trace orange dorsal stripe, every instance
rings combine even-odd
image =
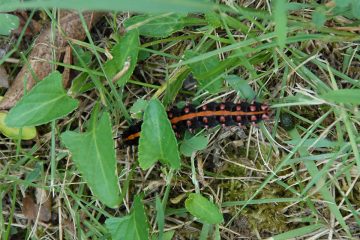
[[[136,132],[136,133],[130,135],[125,139],[128,140],[133,140],[139,137],[140,137],[140,132]]]
[[[263,114],[268,114],[268,111],[255,111],[251,112],[237,111],[233,111],[221,110],[219,111],[204,111],[186,114],[170,119],[171,124],[176,124],[179,122],[191,119],[197,117],[203,117],[222,116],[249,116]],[[140,132],[137,132],[130,135],[125,139],[128,140],[133,140],[139,137],[140,137]]]
[[[251,112],[237,111],[233,111],[222,110],[218,111],[205,111],[193,113],[184,114],[184,115],[170,119],[171,124],[175,124],[181,121],[183,121],[191,119],[197,117],[202,117],[221,116],[247,116],[263,114],[267,114],[267,111],[255,111]]]

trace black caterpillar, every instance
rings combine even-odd
[[[248,124],[255,124],[263,120],[269,120],[269,105],[253,101],[252,103],[244,102],[238,103],[236,104],[231,102],[215,103],[209,103],[197,108],[194,105],[190,104],[181,109],[174,107],[167,111],[168,117],[172,125],[174,131],[179,137],[187,128],[191,131],[201,128],[210,128],[218,125],[227,126],[232,126],[236,125],[240,126]],[[122,135],[122,139],[126,145],[137,145],[140,135],[142,121],[134,125],[130,126]]]

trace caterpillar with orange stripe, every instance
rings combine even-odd
[[[249,124],[255,124],[263,120],[269,120],[269,105],[254,101],[250,103],[244,101],[239,103],[227,102],[217,103],[213,102],[197,107],[191,104],[186,105],[184,108],[180,109],[176,107],[173,107],[167,111],[167,114],[173,129],[177,136],[179,136],[187,129],[193,132],[197,129],[202,128],[211,128],[218,125],[225,126],[232,126],[236,125],[241,126]],[[134,125],[130,126],[122,135],[123,142],[127,145],[137,145],[140,135],[142,121]]]

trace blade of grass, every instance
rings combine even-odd
[[[206,1],[179,0],[175,1],[159,0],[154,0],[150,1],[144,0],[131,1],[105,0],[101,1],[93,0],[77,0],[79,1],[67,0],[58,1],[56,0],[31,0],[26,2],[14,1],[2,1],[0,4],[0,10],[5,11],[13,9],[45,8],[50,8],[73,9],[81,11],[88,10],[94,10],[121,11],[144,12],[178,12],[182,13],[195,12],[204,12],[212,10],[216,5]]]
[[[268,239],[277,240],[282,240],[293,239],[297,237],[302,237],[305,235],[309,234],[322,228],[324,228],[324,225],[322,224],[315,224],[311,225],[303,227],[286,232],[272,237]]]
[[[287,31],[287,1],[283,0],[276,0],[274,1],[273,2],[273,7],[274,9],[273,16],[275,23],[275,32],[277,35],[277,43],[279,47],[279,51],[282,52],[284,48],[286,43]]]

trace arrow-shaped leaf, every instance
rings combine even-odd
[[[11,109],[4,122],[10,127],[37,126],[65,116],[78,107],[78,101],[69,97],[63,87],[61,74],[56,70],[41,81]]]
[[[140,197],[136,196],[134,202],[131,214],[121,218],[110,218],[106,220],[106,226],[110,233],[113,239],[124,240],[149,240],[149,228],[143,204],[142,203]]]
[[[126,83],[132,74],[135,68],[137,61],[138,54],[140,41],[139,40],[139,35],[137,30],[133,30],[126,33],[124,37],[120,39],[119,43],[114,46],[111,51],[112,57],[114,58],[105,63],[104,68],[109,78],[113,78],[118,72],[124,71],[122,75],[119,79],[116,79],[116,81],[120,86]],[[129,66],[125,68],[125,63],[129,60]]]
[[[65,132],[61,136],[62,141],[71,152],[74,162],[91,189],[98,199],[108,206],[113,208],[117,207],[120,201],[120,193],[116,171],[115,150],[111,128],[110,118],[108,114],[104,114],[97,124],[92,125],[93,128],[84,133],[78,133],[70,131]]]
[[[139,162],[141,168],[146,169],[150,167],[158,160],[164,163],[169,165],[173,168],[178,169],[180,168],[180,160],[179,153],[177,147],[177,142],[174,134],[169,120],[162,104],[156,99],[152,99],[149,103],[145,111],[144,116],[144,121],[142,125],[141,130],[139,144]]]
[[[223,216],[220,211],[218,207],[200,194],[192,193],[191,193],[185,202],[185,206],[188,211],[194,216],[198,218],[202,221],[209,224],[218,224],[224,221]]]

